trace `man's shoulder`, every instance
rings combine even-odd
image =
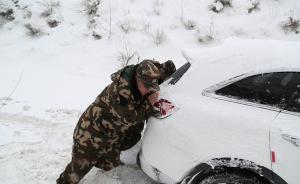
[[[127,81],[130,81],[132,78],[134,71],[134,70],[136,67],[136,65],[129,65],[125,67],[124,67],[121,73],[120,72],[120,77],[121,77]]]

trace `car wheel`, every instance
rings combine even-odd
[[[228,172],[224,171],[226,172],[221,172],[209,174],[203,177],[202,177],[195,182],[192,183],[197,184],[240,184],[264,184],[269,183],[261,180],[261,179],[254,175],[248,174],[250,173],[236,172]]]

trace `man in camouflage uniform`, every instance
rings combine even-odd
[[[74,143],[72,153],[72,160],[67,166],[64,171],[57,180],[57,184],[77,184],[90,170],[94,166],[107,171],[121,164],[120,157],[120,152],[129,149],[140,140],[145,120],[159,112],[154,110],[153,105],[158,98],[159,84],[169,77],[176,69],[174,64],[171,60],[161,64],[158,62],[150,60],[143,60],[140,64],[127,66],[113,74],[111,78],[113,82],[105,88],[92,104],[87,108],[80,118],[74,131],[73,139]]]

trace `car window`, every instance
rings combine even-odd
[[[288,98],[291,94],[291,93],[288,87],[290,82],[293,78],[294,72],[275,72],[273,73],[267,73],[251,76],[236,82],[227,86],[216,91],[216,94],[226,96],[232,98],[240,99],[248,101],[272,106],[276,106],[281,108],[285,108],[287,106]]]
[[[287,105],[286,110],[294,112],[300,112],[300,73],[294,73],[294,74],[291,81],[290,80],[289,87],[290,95],[291,95]]]

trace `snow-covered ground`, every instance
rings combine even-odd
[[[178,67],[185,61],[181,55],[181,49],[190,49],[212,47],[222,43],[227,37],[253,38],[279,40],[287,40],[300,41],[299,35],[300,1],[296,0],[232,0],[231,6],[223,6],[221,1],[207,0],[147,0],[142,1],[132,0],[103,0],[97,5],[97,0],[62,1],[58,0],[0,0],[0,183],[53,183],[69,161],[71,157],[72,136],[73,130],[80,114],[95,98],[110,81],[110,74],[125,64],[128,57],[131,65],[145,58],[153,58],[160,61],[172,59]],[[135,163],[135,157],[140,145],[122,154],[122,159],[128,164],[107,173],[94,169],[82,183],[151,183],[150,179],[140,171]]]
[[[1,146],[0,158],[1,162],[0,167],[0,183],[14,183],[18,184],[27,183],[54,183],[62,169],[70,159],[71,143],[71,136],[77,117],[75,114],[69,115],[68,121],[57,120],[53,121],[17,114],[12,114],[0,113],[0,142]],[[127,165],[117,168],[107,173],[95,168],[91,172],[82,183],[90,184],[97,183],[112,183],[116,184],[125,183],[151,183],[151,180],[139,169],[135,163],[135,159],[139,146],[136,146],[127,152],[123,153],[121,157]],[[58,114],[58,117],[66,118],[64,114]]]

